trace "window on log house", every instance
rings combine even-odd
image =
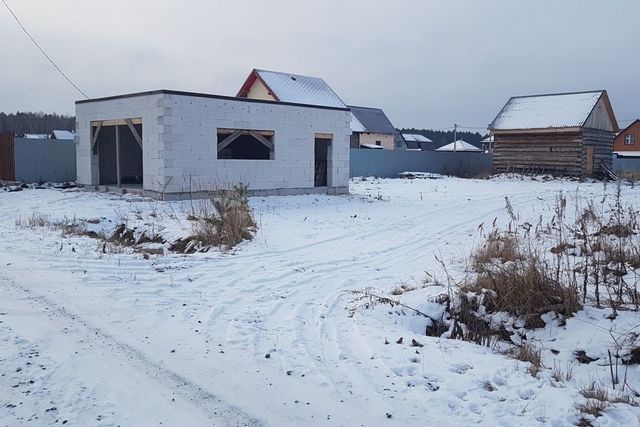
[[[263,160],[274,160],[274,132],[267,130],[217,129],[217,159]]]

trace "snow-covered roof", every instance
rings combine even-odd
[[[390,121],[382,109],[376,108],[365,107],[349,106],[353,115],[352,126],[352,131],[357,132],[363,132],[394,135],[397,134],[396,129]]]
[[[27,139],[48,139],[49,135],[47,134],[37,134],[26,133],[23,137]]]
[[[473,145],[462,140],[458,140],[456,141],[436,149],[436,151],[447,151],[451,152],[455,151],[457,152],[466,151],[481,152],[481,149]]]
[[[323,79],[317,77],[313,77],[287,73],[254,69],[238,94],[238,96],[243,96],[243,92],[249,89],[257,77],[264,83],[271,94],[275,97],[277,101],[333,107],[346,108],[346,105]]]
[[[72,140],[74,139],[74,135],[72,132],[65,130],[53,130],[52,135],[53,139],[64,140]]]
[[[640,151],[614,151],[613,153],[619,157],[640,157]]]
[[[601,91],[580,92],[530,96],[511,97],[506,104],[490,125],[491,130],[513,130],[559,128],[581,127],[586,121],[599,100],[605,92]]]
[[[412,142],[425,142],[429,143],[434,142],[425,136],[420,134],[404,133],[402,135],[405,140],[405,141]]]
[[[490,135],[481,140],[482,143],[493,143],[494,141],[494,136],[492,135]]]
[[[365,148],[372,149],[384,149],[383,147],[378,145],[366,143],[362,143],[364,144],[360,144],[360,146]]]

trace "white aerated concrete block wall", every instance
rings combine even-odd
[[[264,190],[309,189],[314,187],[314,158],[315,134],[320,133],[334,135],[331,145],[328,178],[328,186],[336,192],[344,192],[348,189],[349,171],[349,159],[350,115],[348,111],[271,103],[262,103],[243,100],[213,98],[167,94],[162,101],[165,110],[162,122],[164,129],[161,138],[164,143],[165,170],[164,175],[169,183],[166,187],[165,192],[178,193],[224,189],[240,183],[248,184],[250,190]],[[231,160],[217,159],[217,132],[218,128],[252,130],[274,130],[274,160]]]
[[[163,146],[160,136],[162,129],[160,123],[164,110],[161,101],[165,94],[156,94],[151,95],[82,102],[76,104],[76,155],[78,183],[86,185],[99,185],[99,167],[98,156],[92,154],[91,145],[91,122],[98,121],[142,118],[143,162],[143,178],[145,189],[160,191],[163,187],[159,184],[163,181],[164,161],[161,156]]]
[[[247,183],[249,189],[277,193],[297,193],[314,189],[314,151],[316,134],[332,134],[332,141],[329,151],[328,192],[339,193],[348,191],[349,165],[350,111],[308,106],[299,106],[202,95],[158,92],[76,103],[77,131],[77,160],[78,182],[87,185],[99,185],[99,158],[91,153],[91,121],[142,118],[144,190],[155,195],[184,194],[230,188],[233,184]],[[217,132],[218,128],[274,131],[274,160],[217,160]]]

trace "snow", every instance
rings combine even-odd
[[[73,140],[74,138],[74,133],[64,130],[54,130],[52,133],[55,138],[55,139],[62,140]]]
[[[359,145],[362,147],[364,147],[370,149],[383,149],[383,147],[375,144],[364,143]]]
[[[493,130],[541,129],[552,128],[577,127],[582,126],[603,94],[601,91],[518,97],[511,98],[489,127]]]
[[[613,153],[619,157],[640,157],[640,151],[614,151]]]
[[[341,100],[325,81],[321,78],[263,70],[256,70],[260,77],[277,97],[280,101],[285,102],[325,106],[343,108],[347,108],[345,103]]]
[[[405,140],[405,141],[422,142],[433,142],[433,141],[423,135],[419,134],[413,134],[403,133],[402,135]]]
[[[49,135],[47,134],[24,134],[24,136],[23,137],[27,139],[48,139]]]
[[[398,297],[405,303],[437,315],[441,307],[426,300],[444,290],[438,286],[421,287],[426,272],[436,272],[435,254],[449,265],[453,274],[464,274],[464,259],[478,239],[479,223],[508,223],[503,201],[506,195],[523,220],[551,219],[557,193],[598,197],[616,190],[596,182],[547,181],[506,177],[478,180],[439,177],[435,179],[352,179],[350,196],[313,195],[250,199],[259,228],[255,239],[230,252],[144,257],[127,249],[104,253],[100,243],[86,237],[63,237],[57,231],[16,227],[16,220],[39,212],[57,218],[101,220],[95,226],[107,230],[122,222],[139,229],[154,229],[170,239],[189,233],[188,215],[200,202],[159,202],[135,196],[52,189],[0,192],[0,350],[0,425],[142,425],[349,425],[545,425],[564,426],[578,422],[574,406],[581,385],[608,378],[607,364],[576,365],[571,355],[578,347],[599,358],[613,337],[638,325],[636,312],[621,312],[615,321],[605,319],[612,311],[587,307],[561,327],[552,322],[531,334],[541,344],[546,367],[536,379],[527,372],[527,365],[472,343],[424,336],[425,319],[385,305],[351,311],[353,301],[346,291],[371,287],[389,292],[401,282],[418,288]],[[617,403],[598,420],[598,426],[637,425],[639,409]],[[554,363],[563,367],[573,362],[574,379],[558,385],[549,376]],[[628,203],[640,201],[640,188],[624,187],[623,196]],[[629,383],[638,386],[640,371],[634,366],[628,372]],[[413,338],[425,347],[410,347]]]
[[[454,142],[440,147],[435,151],[449,151],[451,152],[455,151],[460,152],[458,151],[475,152],[481,152],[482,150],[475,146],[462,140],[458,140]]]

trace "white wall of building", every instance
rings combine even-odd
[[[144,189],[152,192],[179,193],[216,190],[240,183],[248,184],[250,190],[298,190],[314,188],[314,148],[315,134],[333,134],[330,152],[328,183],[330,191],[344,192],[348,189],[349,163],[350,111],[223,98],[167,93],[161,93],[77,104],[78,181],[82,184],[98,185],[98,160],[90,151],[90,121],[132,118],[143,118],[143,171]],[[274,160],[217,160],[217,132],[218,128],[274,131]]]

